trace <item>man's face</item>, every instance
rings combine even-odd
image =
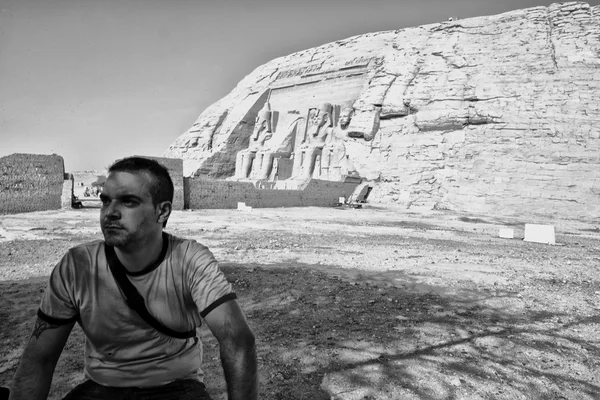
[[[104,185],[104,189],[100,197],[102,204],[100,215],[101,228],[107,245],[113,246],[123,249],[136,249],[144,246],[146,239],[162,232],[162,223],[158,222],[161,209],[153,204],[150,188],[152,178],[148,173],[142,172],[135,173],[123,172],[111,172]]]

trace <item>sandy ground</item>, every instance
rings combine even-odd
[[[174,213],[167,230],[174,234],[195,239],[211,247],[237,292],[257,337],[262,393],[264,399],[600,399],[600,243],[600,229],[591,222],[464,215],[434,211],[412,212],[401,209],[366,206],[362,208],[317,208],[183,211]],[[20,352],[30,333],[33,316],[48,273],[68,247],[99,237],[98,209],[85,209],[0,216],[0,385],[7,385],[14,373]],[[58,399],[83,378],[81,354],[83,335],[76,328],[57,367],[50,399]],[[204,329],[206,382],[215,399],[225,399],[216,343]],[[524,222],[554,224],[557,234],[557,246],[522,241]],[[499,228],[514,228],[515,239],[498,239]]]

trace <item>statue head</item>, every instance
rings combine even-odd
[[[268,102],[266,102],[264,107],[260,110],[256,118],[253,133],[251,139],[255,141],[258,140],[262,133],[272,133],[272,128],[271,119],[272,113],[270,109],[270,106]]]
[[[341,111],[339,119],[338,124],[342,129],[346,129],[348,126],[352,117],[354,110],[352,106],[344,106]]]
[[[313,136],[317,136],[323,127],[333,127],[333,117],[332,119],[333,106],[329,103],[323,103],[319,108],[314,110],[312,117],[309,110],[308,133],[307,131],[309,137]]]

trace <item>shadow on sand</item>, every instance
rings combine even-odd
[[[515,293],[503,292],[466,291],[450,294],[413,285],[414,279],[400,272],[386,274],[350,272],[332,267],[323,272],[317,266],[297,263],[270,265],[224,263],[222,268],[236,291],[256,335],[262,398],[267,400],[336,399],[430,399],[491,398],[498,399],[597,398],[600,388],[598,383],[600,351],[598,340],[586,342],[580,334],[600,324],[600,316],[576,317],[547,310],[535,310],[524,308]],[[45,277],[27,280],[0,282],[0,340],[3,344],[0,356],[0,386],[7,386],[15,370],[21,350],[29,335],[35,311],[45,284]],[[82,379],[83,334],[78,327],[71,336],[57,368],[49,400],[58,399]],[[207,385],[215,400],[225,398],[225,389],[216,342],[204,326],[200,331],[205,346],[204,367]]]

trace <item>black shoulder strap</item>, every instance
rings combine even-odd
[[[129,279],[125,272],[125,268],[118,259],[113,247],[105,245],[105,252],[108,264],[117,284],[125,296],[127,305],[132,309],[146,322],[156,330],[164,334],[175,338],[182,339],[194,338],[197,334],[195,329],[185,332],[181,332],[175,331],[163,325],[152,316],[147,309],[143,298]]]

